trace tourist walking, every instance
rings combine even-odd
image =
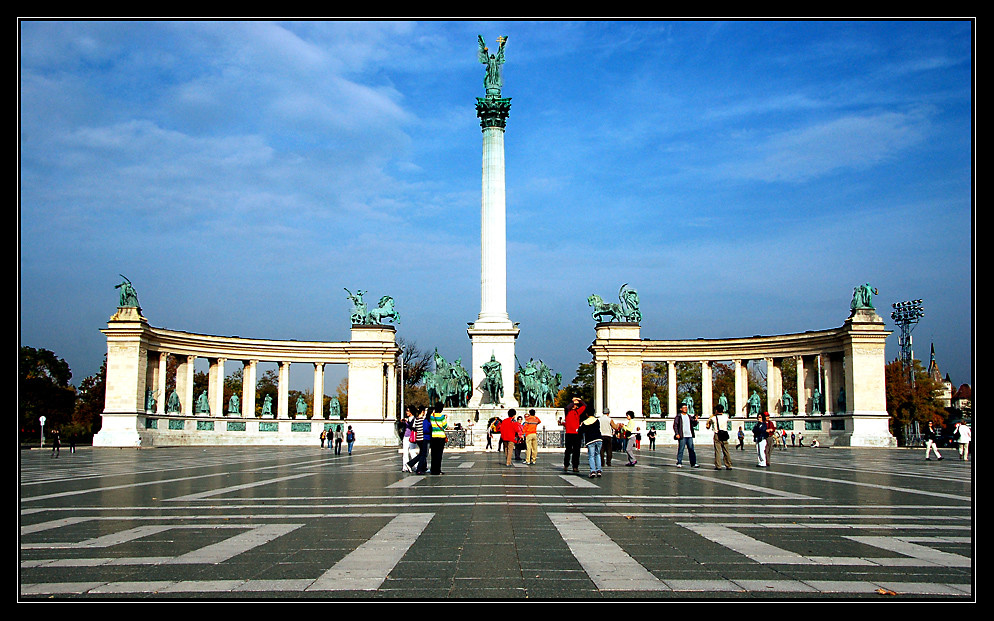
[[[571,465],[573,473],[578,473],[579,459],[581,439],[578,432],[581,417],[586,410],[587,406],[580,397],[573,397],[569,405],[565,406],[563,418],[559,419],[558,424],[564,427],[565,450],[564,455],[564,472],[568,472]]]
[[[732,464],[728,448],[728,443],[729,435],[727,429],[727,415],[725,415],[723,406],[718,405],[713,414],[706,423],[706,427],[713,431],[714,458],[714,470],[720,470],[723,464],[726,469],[732,469]]]
[[[54,430],[52,440],[52,450],[51,457],[55,458],[59,457],[60,448],[61,444],[60,437],[58,430]]]
[[[757,421],[752,430],[757,449],[758,459],[757,467],[768,467],[767,456],[768,431],[766,422],[762,413],[757,414]]]
[[[615,424],[610,418],[610,409],[605,407],[604,412],[605,419],[607,423],[606,427],[601,426],[601,436],[602,440],[601,453],[601,466],[611,466],[613,451]]]
[[[960,459],[965,461],[969,459],[970,444],[972,440],[972,433],[970,428],[961,422],[957,422],[955,426],[954,436],[958,444]]]
[[[583,442],[587,449],[588,463],[590,471],[589,478],[601,477],[602,473],[601,450],[603,441],[601,433],[600,422],[597,416],[596,412],[592,412],[580,423],[580,430]]]
[[[341,455],[341,446],[344,438],[344,434],[342,430],[342,425],[338,424],[336,427],[334,438],[335,445],[334,446],[334,455]]]
[[[766,425],[767,433],[767,441],[765,449],[766,464],[768,467],[771,463],[772,442],[777,433],[776,424],[769,413],[764,411],[763,416]]]
[[[649,450],[655,450],[655,444],[656,432],[654,427],[650,427],[647,432],[647,438],[649,441]]]
[[[430,474],[435,475],[445,474],[441,470],[443,451],[446,442],[447,418],[443,411],[443,406],[439,404],[432,409],[432,413],[429,418],[431,433],[430,441],[431,463]]]
[[[635,425],[634,419],[635,415],[633,411],[630,410],[626,412],[626,422],[624,426],[625,444],[625,451],[628,457],[628,461],[627,466],[634,467],[637,463],[635,452],[637,446],[636,437],[638,429]]]
[[[523,428],[526,446],[525,463],[531,465],[536,465],[538,450],[538,438],[537,433],[538,425],[542,422],[537,416],[534,409],[529,409],[528,414],[524,419]]]
[[[738,443],[736,447],[739,450],[744,450],[744,439],[745,435],[744,434],[743,427],[739,425],[737,436]]]
[[[414,433],[414,440],[418,448],[418,453],[409,460],[407,464],[413,470],[415,474],[424,475],[427,469],[427,460],[430,431],[426,432],[429,423],[424,407],[418,406],[417,410],[412,426]]]
[[[928,421],[927,426],[923,433],[923,439],[926,450],[925,453],[925,460],[930,460],[930,454],[934,452],[939,461],[943,459],[939,451],[936,443],[937,435],[932,421]]]
[[[513,448],[516,443],[516,439],[520,432],[520,426],[515,419],[516,413],[516,409],[508,409],[507,416],[500,424],[500,437],[505,449],[505,466],[510,467],[512,463]]]
[[[349,425],[345,437],[348,449],[348,454],[351,456],[356,436],[354,431],[351,425]]]
[[[697,424],[697,418],[688,414],[688,405],[682,404],[674,419],[674,437],[678,444],[676,467],[682,467],[683,454],[685,450],[689,450],[690,465],[694,468],[698,467],[693,439],[695,435],[693,427]]]
[[[414,455],[414,448],[417,446],[414,425],[415,419],[412,406],[408,406],[405,410],[405,416],[402,422],[402,472],[413,472],[410,463]]]

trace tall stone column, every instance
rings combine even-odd
[[[314,363],[314,379],[313,402],[313,420],[318,420],[322,419],[324,415],[323,410],[324,384],[324,363]]]
[[[777,358],[767,357],[765,359],[767,370],[767,400],[766,411],[773,415],[782,414],[782,410],[777,407],[781,400],[782,396],[782,359]]]
[[[677,413],[677,377],[675,361],[668,361],[667,364],[668,406],[667,410],[668,412],[667,416],[671,419],[675,417]]]
[[[472,343],[472,361],[473,393],[469,403],[470,408],[492,403],[496,400],[483,391],[486,375],[482,366],[493,358],[500,363],[503,386],[503,396],[499,401],[504,407],[518,407],[514,396],[515,342],[519,332],[518,326],[510,321],[506,305],[506,215],[505,192],[504,135],[511,98],[501,98],[499,94],[477,99],[477,113],[481,121],[483,136],[481,222],[481,309],[477,319],[467,331]]]
[[[278,397],[277,414],[276,418],[281,419],[285,419],[289,418],[289,372],[290,362],[284,361],[279,362],[278,379]]]
[[[735,406],[735,416],[742,417],[746,417],[749,415],[748,404],[748,361],[737,358],[734,362],[734,384],[735,394],[734,398]]]
[[[165,351],[160,351],[159,362],[159,369],[157,377],[157,393],[156,414],[161,415],[165,414],[166,410],[166,405],[168,397],[167,390],[167,369],[169,353]]]
[[[256,389],[256,378],[257,374],[258,360],[252,360],[243,361],[243,378],[241,404],[241,413],[242,417],[255,418]]]
[[[702,387],[700,417],[707,418],[714,412],[713,385],[713,370],[711,361],[701,361]]]
[[[224,367],[226,360],[225,358],[218,358],[211,361],[209,371],[209,398],[211,415],[219,417],[224,416],[224,384],[225,374]]]
[[[177,375],[176,382],[181,404],[180,414],[187,416],[194,415],[194,368],[196,356],[188,355],[183,357],[180,363],[177,367]]]

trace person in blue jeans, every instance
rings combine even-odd
[[[589,478],[601,477],[602,473],[601,451],[602,447],[602,440],[600,422],[595,412],[591,413],[580,423],[579,432],[587,449],[588,455],[588,462],[590,470]]]
[[[683,454],[685,449],[689,450],[690,461],[691,467],[699,467],[697,463],[693,440],[694,436],[694,431],[693,426],[697,423],[697,418],[688,414],[688,407],[685,403],[680,406],[680,412],[675,416],[674,423],[674,437],[678,443],[677,461],[676,466],[682,467]]]
[[[348,454],[351,455],[352,453],[353,446],[355,439],[355,433],[350,424],[346,433],[346,440],[348,448]]]

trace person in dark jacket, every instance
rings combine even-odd
[[[688,405],[683,403],[680,407],[680,412],[674,417],[674,437],[678,443],[677,460],[676,467],[682,467],[683,454],[685,449],[689,450],[690,462],[691,467],[699,467],[697,463],[693,440],[695,433],[693,428],[697,421],[696,417],[688,414]]]

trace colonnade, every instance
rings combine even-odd
[[[386,325],[352,326],[351,341],[337,342],[261,340],[197,334],[151,327],[137,308],[121,307],[103,331],[108,343],[106,394],[101,430],[93,440],[96,446],[139,446],[147,417],[195,417],[254,419],[259,363],[274,362],[278,365],[278,389],[272,419],[289,420],[292,414],[289,399],[289,379],[291,364],[309,364],[313,370],[313,400],[311,404],[314,420],[323,418],[325,366],[329,364],[344,364],[348,366],[349,388],[347,408],[350,421],[382,422],[393,418],[397,407],[397,390],[395,366],[400,350],[395,341],[395,327]],[[233,416],[228,413],[224,397],[225,366],[231,361],[240,361],[243,371],[240,412]],[[209,412],[196,413],[194,389],[194,366],[201,357],[209,363],[207,397]],[[178,412],[169,412],[167,370],[170,356],[178,359],[174,386],[180,403]],[[149,390],[157,396],[154,408],[147,408],[146,397]]]
[[[884,381],[884,347],[887,334],[882,320],[873,310],[857,310],[837,329],[783,335],[728,339],[660,340],[641,339],[640,325],[632,323],[601,323],[596,326],[596,338],[590,349],[595,367],[595,406],[598,412],[610,410],[613,417],[630,410],[642,419],[642,368],[645,363],[666,362],[668,380],[666,417],[671,418],[677,414],[677,363],[700,364],[703,389],[698,414],[709,415],[718,401],[713,391],[713,365],[717,362],[731,362],[734,370],[734,394],[728,396],[730,414],[735,417],[749,416],[748,365],[751,360],[765,360],[767,371],[767,398],[759,409],[776,414],[782,413],[782,368],[785,360],[794,360],[797,367],[797,390],[794,399],[793,416],[829,415],[846,417],[844,437],[838,442],[853,445],[892,445],[893,437],[889,434]],[[822,409],[813,403],[817,390],[822,397]]]
[[[839,404],[837,396],[840,391],[844,394],[844,360],[839,352],[827,352],[822,354],[726,360],[710,359],[694,361],[672,360],[645,360],[645,364],[660,362],[667,364],[667,409],[662,415],[671,418],[676,415],[679,405],[677,398],[677,364],[700,364],[701,384],[700,402],[696,402],[698,412],[710,413],[718,404],[721,396],[714,393],[713,365],[727,362],[733,369],[733,393],[725,396],[728,403],[726,413],[733,416],[746,416],[749,411],[749,364],[754,361],[764,361],[767,371],[767,392],[766,401],[760,405],[760,410],[778,414],[786,413],[783,395],[782,367],[785,362],[792,361],[796,364],[798,382],[794,393],[789,393],[793,401],[789,413],[795,416],[844,414],[848,410],[846,404]],[[603,388],[607,360],[599,360],[599,379]],[[606,391],[600,390],[601,398],[606,400]],[[601,408],[608,406],[605,400]],[[825,397],[835,394],[836,398]]]

